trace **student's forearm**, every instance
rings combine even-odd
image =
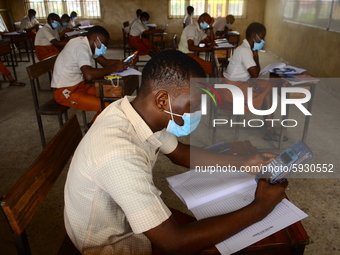
[[[161,227],[170,230],[167,235],[167,241],[158,245],[160,249],[168,254],[174,254],[178,255],[183,254],[187,255],[190,254],[194,254],[206,249],[210,248],[219,243],[232,236],[240,231],[264,218],[267,212],[261,208],[254,202],[249,205],[237,211],[227,214],[213,217],[205,219],[186,225],[179,226],[175,228],[168,227],[167,224],[171,224],[171,222],[165,221]]]

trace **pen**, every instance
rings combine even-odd
[[[135,52],[124,60],[123,62],[130,62],[133,57],[135,57],[135,55],[139,52],[137,51]]]

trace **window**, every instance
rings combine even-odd
[[[220,16],[224,17],[228,15],[228,14],[232,14],[236,17],[245,17],[245,11],[246,0],[169,0],[169,18],[180,18],[184,17],[187,13],[186,8],[190,5],[194,7],[194,11],[196,18],[200,15],[205,12],[209,13],[211,17],[216,17]]]
[[[315,27],[322,28],[328,30],[336,31],[340,32],[340,0],[313,0],[315,1],[307,0],[286,0],[284,10],[284,21],[297,23]]]
[[[96,18],[101,18],[100,11],[100,0],[25,0],[25,5],[27,9],[32,9],[36,10],[36,17],[42,19],[46,19],[49,13],[56,13],[61,16],[63,14],[69,14],[73,11],[77,12],[77,16],[80,18],[87,18],[91,19]]]

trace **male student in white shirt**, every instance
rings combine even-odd
[[[29,9],[28,11],[28,15],[24,17],[21,21],[20,26],[20,30],[22,30],[26,31],[26,37],[30,39],[34,42],[36,36],[36,32],[34,32],[34,30],[38,30],[40,24],[39,23],[36,18],[36,11],[33,9]]]

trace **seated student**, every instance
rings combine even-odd
[[[51,13],[48,16],[46,25],[38,31],[35,42],[35,50],[37,58],[41,61],[52,56],[59,54],[62,47],[66,45],[67,41],[60,41],[58,30],[61,27],[59,14]]]
[[[65,186],[65,205],[64,216],[67,233],[82,254],[151,254],[151,244],[166,254],[193,254],[213,246],[263,218],[285,197],[284,191],[287,183],[272,185],[263,180],[259,181],[254,201],[246,207],[232,213],[200,220],[190,224],[180,226],[160,196],[162,192],[154,185],[152,169],[160,152],[166,155],[173,163],[186,167],[209,165],[235,165],[238,169],[244,165],[266,164],[275,154],[268,153],[258,154],[242,157],[215,153],[201,148],[180,143],[175,136],[186,135],[195,127],[190,127],[190,120],[177,117],[200,109],[201,90],[190,89],[190,78],[204,77],[205,73],[198,63],[178,50],[165,50],[151,58],[143,69],[141,88],[137,97],[126,97],[111,104],[98,117],[89,131],[80,143],[72,159]],[[200,113],[190,117],[197,127],[200,120]],[[190,153],[195,153],[196,157],[190,163]],[[186,214],[180,214],[179,219],[183,219]]]
[[[136,20],[131,27],[129,37],[129,45],[134,48],[138,51],[138,55],[150,55],[151,57],[156,53],[160,51],[158,47],[153,46],[150,40],[147,39],[142,37],[143,35],[147,35],[155,33],[161,33],[165,32],[161,29],[149,29],[146,25],[148,22],[150,15],[146,12],[142,12],[140,17],[141,18]],[[152,51],[152,47],[154,51],[153,53]]]
[[[54,68],[51,86],[54,90],[54,97],[59,104],[86,111],[96,111],[98,114],[101,110],[100,98],[96,96],[96,92],[94,86],[85,82],[101,78],[105,75],[113,72],[122,71],[126,64],[118,60],[108,60],[103,56],[106,52],[108,42],[110,38],[109,34],[102,26],[94,26],[88,31],[87,36],[71,39],[59,55],[56,61]],[[91,65],[91,59],[94,58],[104,68],[93,68]]]
[[[203,13],[195,23],[188,26],[184,28],[181,36],[179,46],[179,50],[193,58],[199,63],[207,74],[211,76],[212,74],[212,64],[210,61],[206,61],[197,56],[196,52],[202,52],[210,50],[215,46],[213,32],[211,28],[213,21],[209,14]],[[200,42],[206,45],[203,47],[199,47]],[[207,37],[206,30],[208,29],[210,35]]]
[[[36,19],[36,11],[33,9],[29,9],[28,11],[28,15],[24,17],[21,21],[20,26],[20,30],[22,30],[26,31],[26,34],[27,38],[32,39],[33,43],[34,41],[37,33],[32,30],[37,30],[39,27],[39,23]]]
[[[249,113],[249,109],[247,105],[247,88],[253,86],[253,104],[254,108],[270,109],[272,105],[272,88],[276,84],[270,81],[250,79],[259,77],[260,70],[258,51],[261,50],[264,44],[264,38],[266,34],[266,29],[261,23],[254,22],[249,25],[246,31],[246,39],[244,39],[242,45],[236,48],[226,70],[223,74],[225,78],[224,83],[235,85],[241,89],[245,98],[245,108]],[[266,133],[263,139],[271,141],[279,141],[279,134],[276,133],[271,121],[265,121]],[[219,89],[219,93],[224,101],[232,102],[233,100],[231,93],[228,89]],[[265,119],[274,119],[273,114],[262,117]],[[287,137],[284,137],[284,141],[288,141]]]
[[[142,15],[142,11],[141,9],[137,9],[136,12],[136,17],[135,17],[132,19],[131,20],[129,23],[129,25],[127,33],[129,33],[130,30],[134,22],[140,19],[141,13]]]
[[[235,22],[235,19],[233,15],[230,14],[225,17],[217,17],[213,25],[213,30],[215,37],[226,34],[226,33],[232,29],[228,28]]]
[[[8,79],[10,83],[9,86],[24,86],[27,84],[20,82],[16,81],[11,75],[10,71],[8,70],[4,64],[0,61],[0,72]]]
[[[60,22],[62,25],[62,26],[58,28],[59,36],[61,40],[65,38],[65,33],[74,30],[70,28],[69,29],[70,16],[67,14],[63,14],[61,17]]]
[[[192,17],[194,14],[194,7],[192,6],[187,6],[187,14],[184,19],[183,22],[183,28],[184,28],[189,25],[192,24],[193,24]]]
[[[72,29],[73,28],[79,27],[81,25],[79,24],[76,25],[75,22],[77,19],[77,13],[74,11],[72,11],[70,15],[70,20],[68,24],[68,27]]]

